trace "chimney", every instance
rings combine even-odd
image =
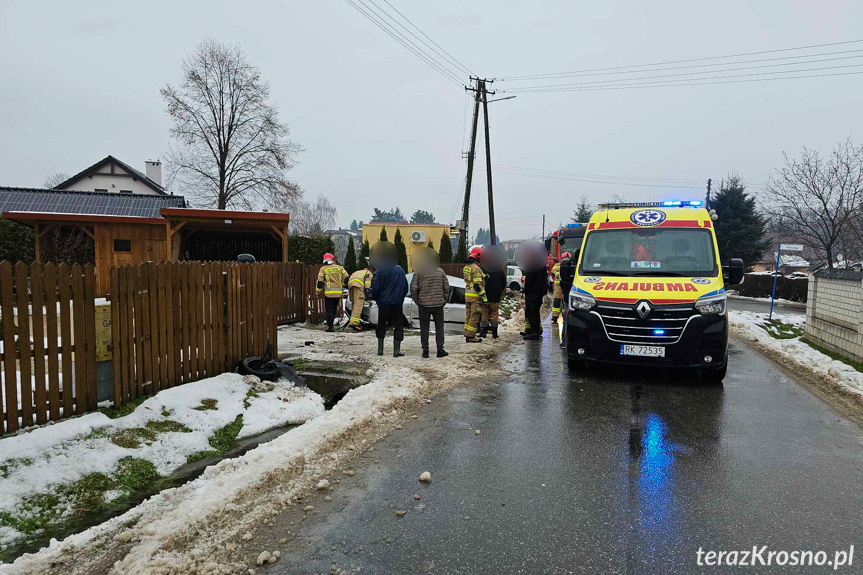
[[[162,171],[161,162],[157,160],[156,161],[148,160],[145,163],[145,174],[147,178],[154,182],[162,188]]]

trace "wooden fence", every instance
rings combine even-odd
[[[441,264],[440,266],[447,275],[459,277],[463,277],[463,269],[465,265],[464,263],[450,263],[448,264]]]
[[[263,355],[269,342],[277,349],[276,327],[281,316],[296,317],[295,309],[281,305],[280,298],[286,288],[281,282],[294,280],[291,269],[278,269],[287,264],[254,264],[183,262],[164,262],[111,268],[111,299],[114,381],[113,403],[120,405],[142,394],[154,394],[163,389],[233,371],[241,358],[251,355]]]
[[[114,404],[118,406],[139,396],[234,370],[241,357],[263,354],[269,341],[277,352],[277,324],[304,321],[319,323],[325,317],[324,300],[314,292],[319,266],[284,263],[260,263],[163,262],[110,268],[110,306]],[[97,409],[95,278],[94,266],[10,263],[3,261],[0,265],[0,322],[2,376],[0,404],[2,434]]]
[[[96,409],[96,373],[95,310],[96,284],[93,266],[41,264],[35,263],[29,266],[21,262],[14,266],[5,261],[0,264],[0,319],[2,323],[2,393],[0,397],[1,429],[3,433],[10,433],[24,427],[81,414]]]

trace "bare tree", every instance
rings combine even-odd
[[[791,159],[784,153],[785,165],[769,178],[765,190],[768,202],[775,211],[776,227],[783,231],[783,235],[790,236],[814,249],[828,267],[833,268],[843,247],[843,238],[848,238],[854,222],[863,206],[863,147],[855,147],[850,138],[837,146],[826,159],[818,151],[803,148],[800,159]]]
[[[290,128],[279,120],[277,108],[268,101],[270,94],[269,84],[262,79],[259,69],[248,63],[241,49],[206,39],[183,62],[181,83],[176,87],[168,85],[160,90],[173,123],[171,133],[175,141],[168,154],[169,181],[181,191],[194,197],[200,205],[222,209],[233,207],[251,209],[264,205],[272,205],[274,199],[297,193],[297,187],[285,174],[295,163],[294,157],[302,148],[288,139]]]
[[[283,196],[275,201],[273,206],[276,210],[290,214],[290,233],[295,235],[312,236],[322,235],[325,230],[334,228],[336,222],[337,210],[327,197],[320,195],[313,201],[305,201],[303,190],[299,189],[294,193]]]
[[[69,179],[69,177],[67,174],[60,172],[56,172],[46,177],[43,183],[43,187],[47,189],[52,189],[65,181]]]

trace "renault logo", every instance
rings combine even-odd
[[[635,308],[638,314],[641,319],[645,319],[649,315],[652,310],[651,306],[647,301],[642,301],[637,304],[636,308]]]

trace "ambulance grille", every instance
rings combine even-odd
[[[640,318],[635,305],[602,303],[597,305],[593,313],[599,316],[602,321],[608,337],[613,341],[621,343],[648,345],[670,345],[678,342],[688,321],[699,314],[692,305],[682,304],[656,305],[645,319]]]

